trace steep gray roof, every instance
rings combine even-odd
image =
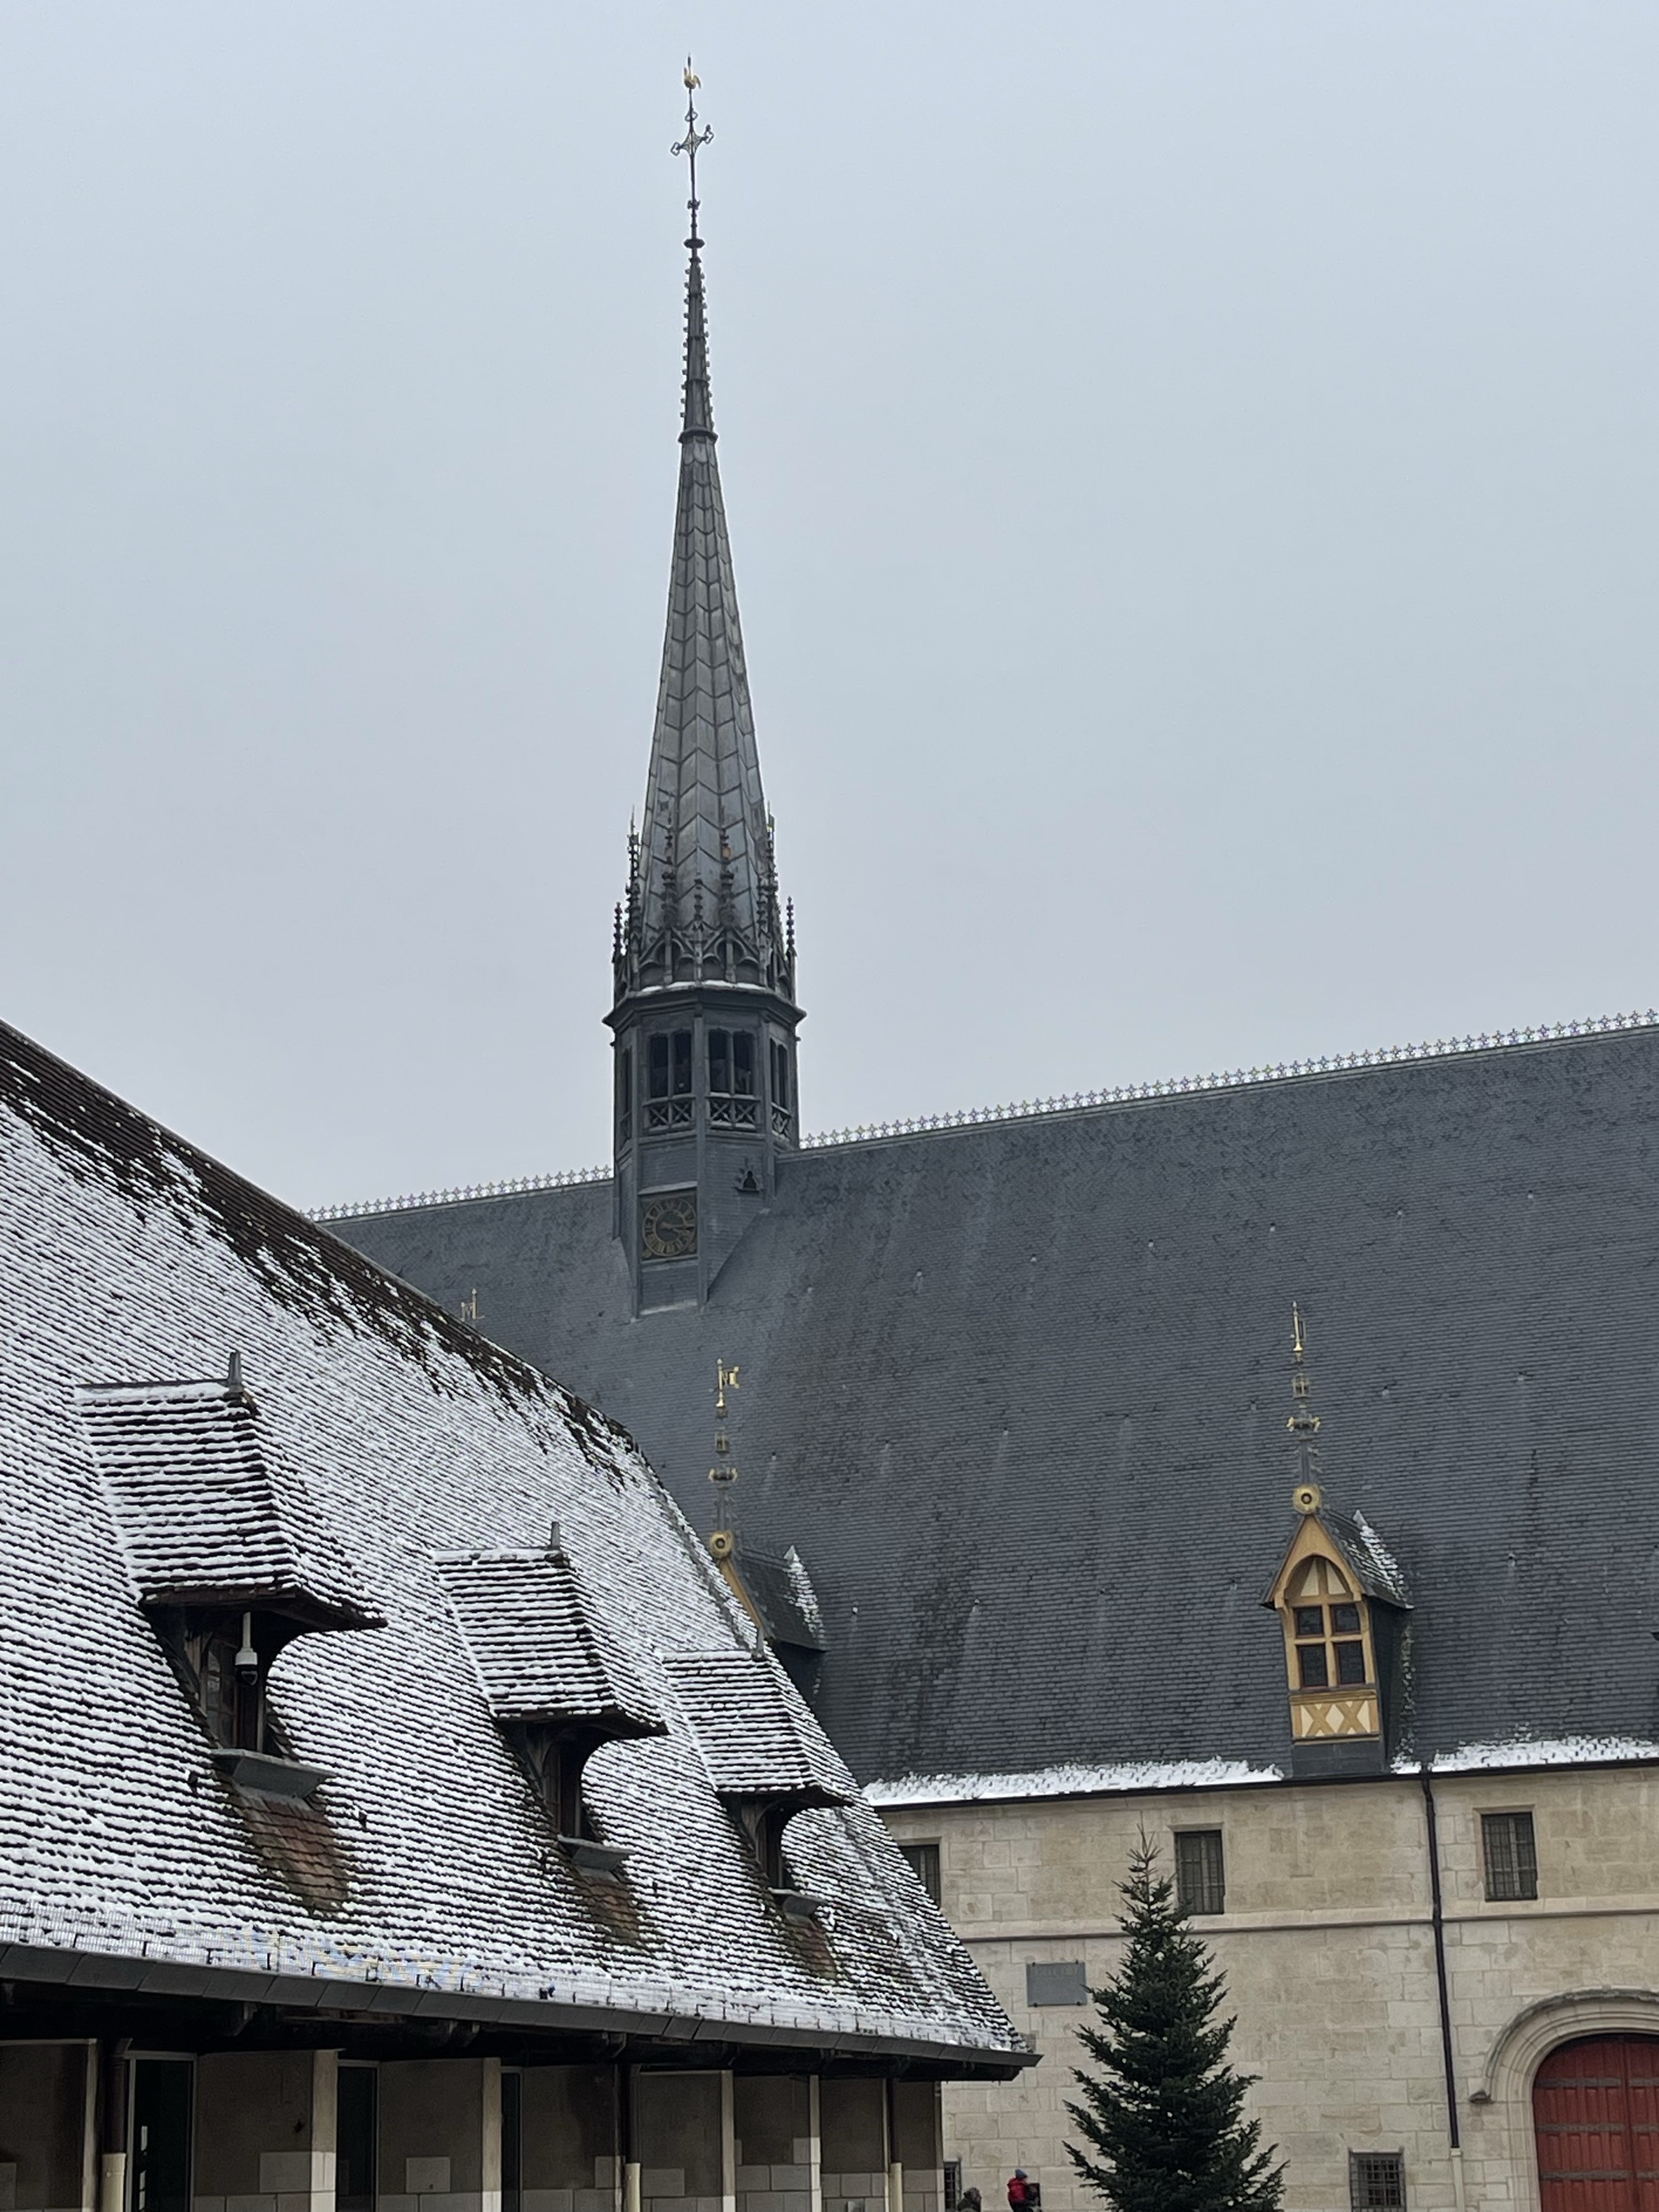
[[[788,991],[792,963],[780,917],[768,813],[762,783],[728,533],[720,487],[708,383],[705,298],[700,245],[693,240],[687,279],[684,410],[665,644],[642,819],[617,949],[617,994],[706,975]]]
[[[605,1184],[382,1214],[338,1224],[344,1234],[453,1307],[476,1285],[485,1331],[578,1386],[631,1430],[700,1525],[708,1517],[706,1441],[716,1358],[744,1364],[736,1520],[757,1552],[799,1546],[822,1604],[828,1647],[815,1709],[863,1778],[1020,1772],[1285,1765],[1290,1748],[1280,1636],[1257,1601],[1295,1526],[1285,1445],[1291,1302],[1301,1299],[1318,1371],[1327,1504],[1334,1516],[1364,1515],[1410,1588],[1415,1707],[1407,1737],[1422,1756],[1531,1756],[1544,1743],[1653,1744],[1659,1663],[1659,1032],[1645,1028],[810,1151],[780,1161],[775,1199],[716,1279],[708,1306],[633,1317]]]
[[[384,1625],[362,1596],[301,1481],[264,1437],[255,1402],[242,1389],[220,1379],[83,1387],[76,1395],[135,1592],[143,1603],[270,1604],[273,1608],[320,1625],[366,1627]]]
[[[857,1801],[798,1814],[784,1840],[793,1879],[835,1911],[805,1932],[775,1911],[761,1866],[714,1785],[678,1685],[688,1661],[760,1680],[753,1724],[763,1748],[785,1724],[799,1757],[841,1769],[781,1671],[752,1656],[753,1629],[628,1437],[586,1406],[9,1030],[0,1028],[0,1590],[8,1651],[0,1675],[0,1972],[198,1994],[229,1973],[250,2001],[512,2021],[523,2030],[620,2026],[796,2049],[903,2050],[945,2072],[1018,2065],[1022,2049],[978,1972],[932,1911],[873,1811]],[[286,1507],[260,1484],[276,1468],[315,1519],[307,1556],[347,1560],[386,1622],[350,1635],[302,1635],[272,1667],[269,1700],[295,1759],[326,1777],[314,1800],[275,1821],[230,1784],[139,1595],[226,1565],[218,1546],[237,1503],[258,1577],[280,1562]],[[586,1771],[599,1835],[627,1853],[627,1887],[600,1902],[560,1851],[480,1683],[511,1673],[534,1696],[592,1658],[602,1644],[665,1733],[603,1746]],[[596,1642],[574,1650],[564,1586],[539,1594],[476,1664],[445,1584],[477,1595],[485,1562],[544,1550],[557,1522]],[[154,1381],[223,1372],[228,1346],[240,1347],[258,1428],[222,1386]],[[204,1548],[172,1549],[192,1498],[203,1503]]]

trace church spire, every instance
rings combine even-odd
[[[709,376],[696,161],[714,134],[699,125],[694,100],[698,81],[687,63],[687,132],[672,151],[688,156],[690,181],[681,459],[665,644],[642,824],[615,962],[616,1000],[675,982],[720,981],[760,986],[793,1000],[794,961],[780,913],[725,511],[719,480]]]
[[[780,905],[770,818],[763,788],[715,447],[696,163],[714,134],[700,126],[694,100],[698,81],[687,63],[686,134],[672,150],[690,161],[684,393],[678,497],[665,642],[643,817],[629,837],[627,896],[617,910],[613,943],[616,1129],[616,1232],[625,1246],[640,1313],[705,1300],[731,1254],[774,1196],[779,1161],[799,1140],[793,916]]]

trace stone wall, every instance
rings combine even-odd
[[[92,2051],[85,2042],[0,2045],[0,2212],[74,2212],[90,2200],[92,2187],[89,2096],[96,2075]]]
[[[900,1840],[940,1843],[944,1908],[1020,2027],[1043,2050],[1043,2063],[1009,2084],[945,2087],[945,2149],[994,2212],[1016,2163],[1041,2180],[1046,2212],[1069,2212],[1095,2201],[1074,2182],[1064,2148],[1082,2007],[1028,2002],[1027,1965],[1080,1961],[1094,1984],[1116,1966],[1115,1885],[1142,1828],[1170,1858],[1177,1829],[1220,1829],[1226,1866],[1225,1912],[1196,1922],[1228,1977],[1237,2063],[1261,2078],[1251,2103],[1286,2161],[1290,2212],[1346,2212],[1349,2150],[1403,2151],[1409,2212],[1537,2212],[1530,2114],[1530,2075],[1553,2040],[1603,2032],[1659,2033],[1659,1769],[1650,1765],[1435,1778],[1462,2172],[1455,2172],[1449,2140],[1423,1793],[1416,1778],[890,1810],[888,1822]],[[1483,1891],[1480,1814],[1522,1808],[1534,1816],[1540,1893],[1535,1903],[1487,1903]]]
[[[192,2212],[334,2212],[337,2057],[332,2051],[257,2052],[205,2054],[196,2066]]]

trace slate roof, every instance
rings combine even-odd
[[[574,2022],[775,2046],[906,2053],[949,2073],[1018,2065],[1023,2048],[978,1974],[862,1802],[798,1814],[785,1838],[793,1878],[835,1911],[805,1932],[775,1910],[757,1859],[713,1787],[678,1686],[687,1660],[756,1667],[770,1684],[757,1717],[768,1742],[783,1710],[801,1757],[834,1761],[775,1668],[752,1660],[749,1622],[628,1437],[586,1406],[17,1035],[0,1028],[0,1603],[8,1653],[0,1677],[0,1976],[196,1994],[224,1987],[252,2002],[511,2022],[526,2030]],[[589,1802],[601,1838],[629,1853],[626,1911],[563,1859],[486,1698],[437,1563],[540,1552],[556,1521],[589,1604],[667,1732],[603,1746],[586,1767]],[[297,1639],[272,1666],[269,1698],[295,1756],[328,1778],[284,1827],[225,1779],[139,1593],[213,1565],[227,1503],[251,1502],[245,1529],[261,1576],[279,1557],[276,1533],[302,1488],[314,1519],[305,1556],[347,1559],[386,1626]],[[215,1502],[204,1551],[155,1542],[196,1481]],[[258,1422],[214,1386],[154,1381],[220,1372],[238,1346]],[[524,1685],[538,1692],[566,1655],[541,1669],[524,1645]],[[483,1671],[512,1661],[507,1636]]]
[[[1309,1318],[1330,1513],[1364,1518],[1405,1576],[1413,1608],[1409,1756],[1521,1762],[1574,1743],[1654,1756],[1659,1717],[1659,1031],[1645,1027],[812,1150],[779,1160],[775,1199],[716,1279],[707,1306],[634,1316],[605,1183],[377,1214],[337,1224],[340,1232],[451,1307],[477,1285],[483,1328],[624,1421],[698,1524],[707,1522],[706,1441],[715,1360],[741,1361],[745,1381],[735,1516],[746,1543],[771,1554],[798,1545],[822,1604],[827,1645],[815,1708],[855,1772],[890,1796],[911,1778],[951,1777],[969,1794],[1016,1774],[1169,1775],[1288,1769],[1281,1637],[1257,1601],[1295,1527],[1285,1440],[1291,1300]]]
[[[135,1593],[143,1603],[250,1604],[258,1601],[315,1626],[381,1627],[384,1620],[367,1602],[313,1506],[304,1485],[270,1447],[252,1397],[224,1380],[206,1380],[82,1388],[76,1396]]]
[[[857,1785],[805,1709],[783,1670],[767,1650],[732,1650],[674,1656],[665,1662],[714,1788],[721,1796],[742,1799],[796,1799],[816,1804],[848,1803],[858,1796]]]
[[[629,1652],[626,1630],[613,1630],[604,1607],[584,1589],[570,1561],[559,1552],[539,1550],[438,1559],[436,1569],[474,1663],[486,1701],[495,1717],[505,1720],[586,1721],[615,1725],[620,1734],[661,1734],[665,1725]]]
[[[793,979],[778,908],[769,817],[763,787],[709,394],[704,284],[700,246],[694,244],[688,266],[684,424],[665,635],[642,822],[617,963],[617,995],[702,974],[707,958],[708,974],[787,992]]]

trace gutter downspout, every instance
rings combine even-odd
[[[1456,2212],[1465,2212],[1465,2191],[1445,1943],[1443,1892],[1437,1843],[1437,1814],[1429,1769],[1425,1761],[1420,1771],[1425,1819],[1425,1835],[1431,1884],[1431,1923],[1437,1980],[1451,2179]]]
[[[887,2155],[886,2196],[885,2212],[903,2212],[903,2168],[898,2154],[896,2098],[895,2076],[889,2075],[884,2081],[884,2112]]]
[[[634,2069],[625,2063],[619,2063],[616,2068],[618,2157],[621,2212],[641,2212],[641,2169],[636,2153],[634,2103]]]

